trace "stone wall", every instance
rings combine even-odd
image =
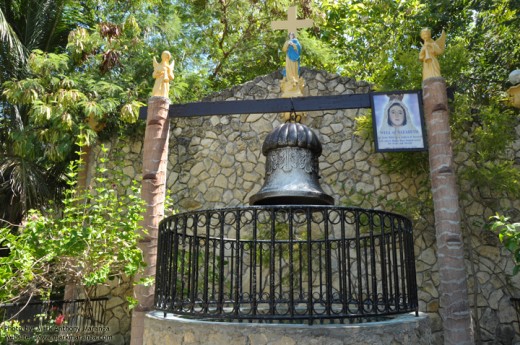
[[[128,279],[121,280],[117,279],[111,281],[105,285],[97,287],[94,297],[108,297],[105,313],[106,325],[99,334],[108,339],[107,343],[115,345],[130,344],[130,337],[131,315],[126,297],[131,295],[133,287],[132,281]]]
[[[356,118],[368,113],[369,109],[309,112],[305,123],[317,133],[323,146],[323,155],[320,159],[321,184],[325,192],[335,197],[336,205],[357,206],[389,210],[406,211],[415,221],[415,250],[421,312],[428,313],[432,322],[433,344],[442,344],[442,326],[439,314],[438,292],[439,280],[433,219],[428,207],[429,200],[424,200],[422,191],[429,188],[428,171],[412,168],[402,173],[388,173],[381,163],[388,157],[381,153],[375,153],[372,140],[356,134]],[[279,114],[250,114],[241,115],[172,119],[169,149],[169,173],[167,187],[171,192],[173,207],[181,211],[229,206],[247,205],[250,197],[259,191],[263,182],[265,158],[261,153],[262,142],[268,133],[281,122]],[[475,335],[482,344],[510,344],[520,341],[516,312],[509,297],[520,296],[518,278],[510,276],[513,263],[507,251],[499,245],[496,236],[483,228],[483,222],[497,210],[497,205],[490,205],[482,191],[461,180],[461,202],[471,305],[475,322]],[[302,69],[306,82],[305,95],[318,96],[369,92],[370,86],[366,83],[324,72]],[[274,72],[208,98],[212,101],[279,98],[281,73]],[[126,155],[124,172],[130,178],[140,179],[142,152],[142,142],[118,143]],[[503,208],[520,208],[519,200],[503,200],[498,207]],[[460,153],[456,158],[457,167],[467,164],[465,153]],[[520,159],[520,140],[515,141],[516,157]],[[123,186],[130,182],[122,181]]]

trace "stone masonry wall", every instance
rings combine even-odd
[[[360,345],[381,345],[385,344],[396,345],[431,345],[431,337],[428,318],[421,315],[417,317],[411,314],[402,315],[390,321],[353,324],[318,325],[288,324],[234,323],[202,321],[174,318],[165,318],[158,312],[156,316],[148,314],[145,320],[144,345],[166,344],[173,345],[201,345],[205,344],[218,345]]]
[[[110,340],[106,342],[115,345],[130,344],[130,337],[131,315],[126,297],[131,296],[133,285],[129,279],[123,280],[115,280],[111,281],[106,285],[98,287],[96,291],[96,297],[108,297],[105,313],[106,322],[105,327],[101,333],[105,337]]]
[[[356,118],[368,113],[369,109],[309,112],[305,123],[317,133],[323,146],[323,154],[320,158],[321,184],[325,192],[333,196],[337,205],[358,206],[395,211],[399,205],[414,218],[415,247],[420,312],[428,313],[431,319],[433,344],[442,344],[442,325],[439,315],[438,288],[439,284],[433,216],[427,210],[428,200],[421,199],[421,190],[429,188],[428,171],[413,169],[404,173],[389,173],[381,166],[386,154],[375,153],[373,141],[356,134]],[[261,146],[266,136],[273,128],[281,123],[279,114],[251,114],[241,115],[172,119],[167,187],[171,193],[174,208],[180,211],[231,206],[247,205],[250,196],[258,192],[263,183],[265,158],[261,153]],[[483,344],[511,344],[520,342],[517,315],[510,300],[514,296],[520,296],[519,278],[511,277],[513,262],[507,251],[499,244],[495,235],[483,228],[482,223],[495,212],[482,192],[465,182],[461,182],[461,202],[471,306],[476,324],[474,328],[477,339]],[[325,72],[302,69],[306,82],[305,95],[316,96],[362,93],[370,92],[370,87],[367,83]],[[280,72],[274,72],[205,99],[210,101],[280,98]],[[124,171],[128,178],[141,179],[142,142],[119,143],[126,157]],[[499,208],[520,208],[519,200],[503,200]],[[460,153],[455,159],[459,168],[467,164],[465,153]],[[520,159],[520,140],[514,146],[516,157]],[[520,138],[520,127],[516,130]],[[130,181],[122,181],[123,186]]]

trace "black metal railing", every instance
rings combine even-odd
[[[411,222],[403,216],[382,211],[343,207],[315,206],[259,206],[255,207],[232,208],[181,213],[162,220],[160,226],[155,298],[155,309],[201,319],[224,320],[265,320],[313,323],[317,320],[373,319],[382,316],[417,311],[418,306],[412,230]]]
[[[106,306],[108,298],[98,298],[71,300],[32,301],[26,302],[0,304],[0,321],[15,320],[19,322],[21,326],[39,326],[43,324],[77,326],[81,331],[90,326],[99,326],[104,325],[106,321],[105,314]]]

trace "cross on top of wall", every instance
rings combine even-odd
[[[287,30],[288,34],[292,32],[296,34],[297,33],[297,29],[302,28],[311,27],[313,24],[313,20],[309,19],[304,19],[298,20],[297,15],[296,6],[292,6],[288,8],[287,15],[287,20],[279,20],[271,22],[271,26],[273,30]]]

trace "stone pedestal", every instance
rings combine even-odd
[[[303,90],[305,86],[305,80],[301,77],[298,78],[298,80],[291,80],[286,77],[284,77],[280,82],[280,86],[282,93],[282,97],[285,98],[298,97],[302,97],[303,95]]]
[[[301,77],[298,78],[298,80],[289,80],[286,76],[280,81],[281,97],[283,98],[287,98],[304,97],[303,92],[305,85],[305,80]],[[295,113],[282,113],[281,118],[283,122],[294,121],[301,123],[305,117],[305,113],[301,112]]]
[[[423,313],[416,317],[414,313],[397,316],[387,321],[353,323],[321,325],[245,323],[234,323],[201,321],[176,317],[170,314],[165,319],[162,312],[153,312],[146,315],[145,322],[144,345],[158,344],[181,345],[189,344],[234,345],[315,345],[319,344],[348,345],[398,344],[405,345],[424,345],[432,343],[431,331],[429,318]]]

